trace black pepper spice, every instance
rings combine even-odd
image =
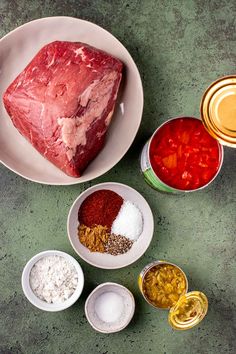
[[[105,246],[105,252],[106,252],[112,255],[118,255],[126,253],[128,251],[129,251],[133,244],[133,241],[130,240],[124,236],[119,235],[111,234]]]

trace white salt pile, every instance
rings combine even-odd
[[[124,201],[124,202],[117,216],[112,225],[111,232],[112,234],[125,236],[126,237],[133,241],[136,241],[142,232],[143,228],[143,219],[142,214],[140,211],[132,202],[128,201]]]

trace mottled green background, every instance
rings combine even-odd
[[[90,20],[112,32],[128,49],[138,65],[142,77],[145,95],[145,104],[142,124],[134,144],[120,163],[108,173],[91,183],[65,187],[46,186],[28,182],[1,166],[0,229],[1,234],[0,265],[1,322],[0,333],[0,354],[7,354],[91,354],[146,353],[165,354],[223,354],[236,352],[236,320],[235,315],[236,293],[236,251],[235,238],[236,204],[236,151],[225,149],[225,158],[222,171],[216,181],[207,189],[196,193],[179,196],[156,193],[144,183],[139,171],[138,157],[144,142],[159,124],[170,117],[181,115],[199,116],[199,103],[204,90],[215,78],[235,72],[236,56],[236,0],[220,1],[189,0],[143,1],[132,0],[114,1],[48,1],[36,0],[28,1],[0,0],[0,36],[20,25],[35,18],[57,15],[67,15]],[[97,182],[114,181],[126,183],[140,191],[151,205],[155,218],[155,231],[152,244],[144,256],[133,265],[121,270],[110,271],[97,269],[82,262],[86,281],[82,297],[72,308],[60,313],[45,313],[31,306],[22,293],[20,281],[22,269],[29,258],[40,251],[53,248],[66,251],[77,258],[67,239],[66,224],[67,214],[71,204],[81,191]],[[189,277],[190,289],[204,291],[209,299],[209,313],[205,320],[195,329],[185,332],[175,332],[167,325],[167,313],[153,309],[146,304],[139,293],[136,280],[141,268],[154,259],[168,259],[183,267]],[[86,320],[83,307],[86,297],[95,286],[103,281],[114,281],[124,284],[134,293],[136,300],[136,313],[129,327],[119,334],[105,335],[94,332]]]

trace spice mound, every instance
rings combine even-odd
[[[150,303],[156,307],[163,308],[169,308],[173,306],[179,299],[181,295],[185,294],[186,290],[186,282],[185,277],[181,270],[175,266],[170,264],[160,264],[153,267],[148,271],[144,277],[143,284],[143,291],[145,296]]]
[[[105,248],[109,237],[110,236],[108,232],[107,231],[108,227],[100,225],[96,225],[93,227],[88,227],[82,224],[79,228],[79,238],[81,243],[88,248],[89,248],[90,251],[95,252],[101,252],[101,253],[105,252]]]
[[[124,201],[119,212],[119,213],[113,223],[111,231],[114,234],[119,234],[124,236],[130,239],[131,240],[137,240],[142,231],[143,227],[143,224],[142,215],[140,211],[134,204],[129,201]]]
[[[83,202],[78,212],[78,222],[79,220],[78,234],[80,242],[92,252],[108,253],[114,256],[123,254],[129,251],[134,243],[139,237],[143,230],[143,217],[141,211],[131,201],[125,200],[119,195],[113,191],[109,190],[99,190],[88,196]]]
[[[105,246],[105,251],[108,253],[112,255],[117,255],[125,253],[132,247],[133,243],[133,241],[126,238],[126,237],[118,235],[111,234]]]
[[[91,227],[94,225],[99,225],[106,226],[110,229],[123,203],[123,198],[116,193],[110,190],[98,190],[87,197],[83,202],[79,210],[78,214],[78,218],[81,224]]]
[[[42,258],[38,261],[34,265],[31,270],[29,278],[30,286],[35,295],[40,299],[48,303],[61,303],[67,300],[74,292],[77,286],[78,282],[78,274],[74,266],[68,261],[63,257],[57,255],[53,256],[47,256]]]

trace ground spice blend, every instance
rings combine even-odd
[[[79,226],[78,231],[80,242],[92,252],[99,252],[104,253],[105,251],[105,246],[108,241],[108,239],[110,235],[107,231],[107,227],[105,226],[100,225],[96,225],[91,228],[86,226],[82,224],[82,225]]]
[[[110,230],[113,222],[115,219],[123,203],[123,198],[116,193],[110,190],[98,190],[87,197],[82,203],[78,213],[78,217],[80,224],[83,224],[89,227],[93,227],[95,225],[99,225],[106,226]]]

